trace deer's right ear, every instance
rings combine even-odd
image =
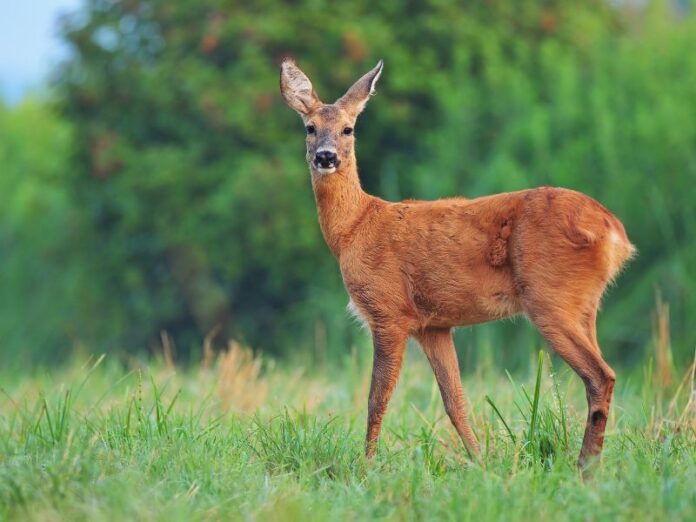
[[[319,107],[322,103],[314,90],[310,80],[290,58],[285,58],[281,65],[280,85],[281,93],[288,105],[303,116],[307,115]]]

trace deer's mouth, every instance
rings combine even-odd
[[[339,166],[341,162],[337,158],[332,160],[327,160],[315,161],[314,166],[318,173],[323,174],[329,174],[335,172]]]
[[[313,163],[319,173],[329,173],[334,171],[341,163],[335,150],[336,149],[323,147],[316,152]]]

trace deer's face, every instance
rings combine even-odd
[[[281,67],[281,92],[287,103],[300,114],[305,126],[306,132],[307,159],[312,173],[318,175],[326,175],[331,174],[354,161],[354,126],[358,116],[364,107],[370,95],[374,93],[374,87],[383,67],[382,61],[373,69],[361,78],[338,100],[333,104],[325,104],[320,101],[309,79],[292,60],[285,59]]]
[[[319,109],[310,114],[305,120],[307,154],[306,158],[311,168],[319,174],[329,174],[335,172],[341,165],[352,161],[354,153],[354,130],[355,118],[351,118],[349,114],[339,106],[333,105],[322,105]]]

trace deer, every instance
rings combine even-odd
[[[311,82],[292,58],[286,57],[280,67],[280,91],[286,103],[300,115],[306,129],[306,156],[322,234],[338,264],[349,298],[349,308],[370,328],[373,344],[373,364],[369,391],[365,453],[368,460],[375,455],[383,419],[400,373],[408,338],[413,338],[420,344],[434,373],[446,412],[472,461],[482,462],[478,442],[468,420],[457,357],[452,335],[454,328],[525,315],[552,348],[584,382],[589,413],[577,465],[584,471],[600,459],[616,374],[603,358],[597,339],[596,318],[604,291],[636,252],[620,220],[593,198],[573,190],[547,186],[468,199],[459,196],[431,201],[409,200],[390,202],[364,192],[359,178],[355,150],[355,122],[371,97],[383,69],[383,60],[359,79],[333,104],[322,103]]]

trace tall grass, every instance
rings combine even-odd
[[[180,369],[164,358],[130,368],[104,357],[37,375],[8,379],[0,392],[0,519],[36,520],[75,519],[105,520],[300,519],[512,519],[612,519],[689,520],[696,514],[696,395],[694,384],[696,361],[671,385],[655,379],[649,366],[636,375],[619,374],[616,396],[608,424],[604,461],[592,481],[583,482],[575,466],[586,415],[583,385],[571,372],[540,351],[535,360],[535,370],[530,376],[504,376],[491,369],[465,379],[473,427],[482,444],[483,464],[471,463],[443,411],[435,382],[421,352],[411,351],[388,413],[377,457],[369,462],[362,457],[369,357],[351,356],[344,365],[304,371],[260,359],[234,344],[230,349],[196,368]]]

